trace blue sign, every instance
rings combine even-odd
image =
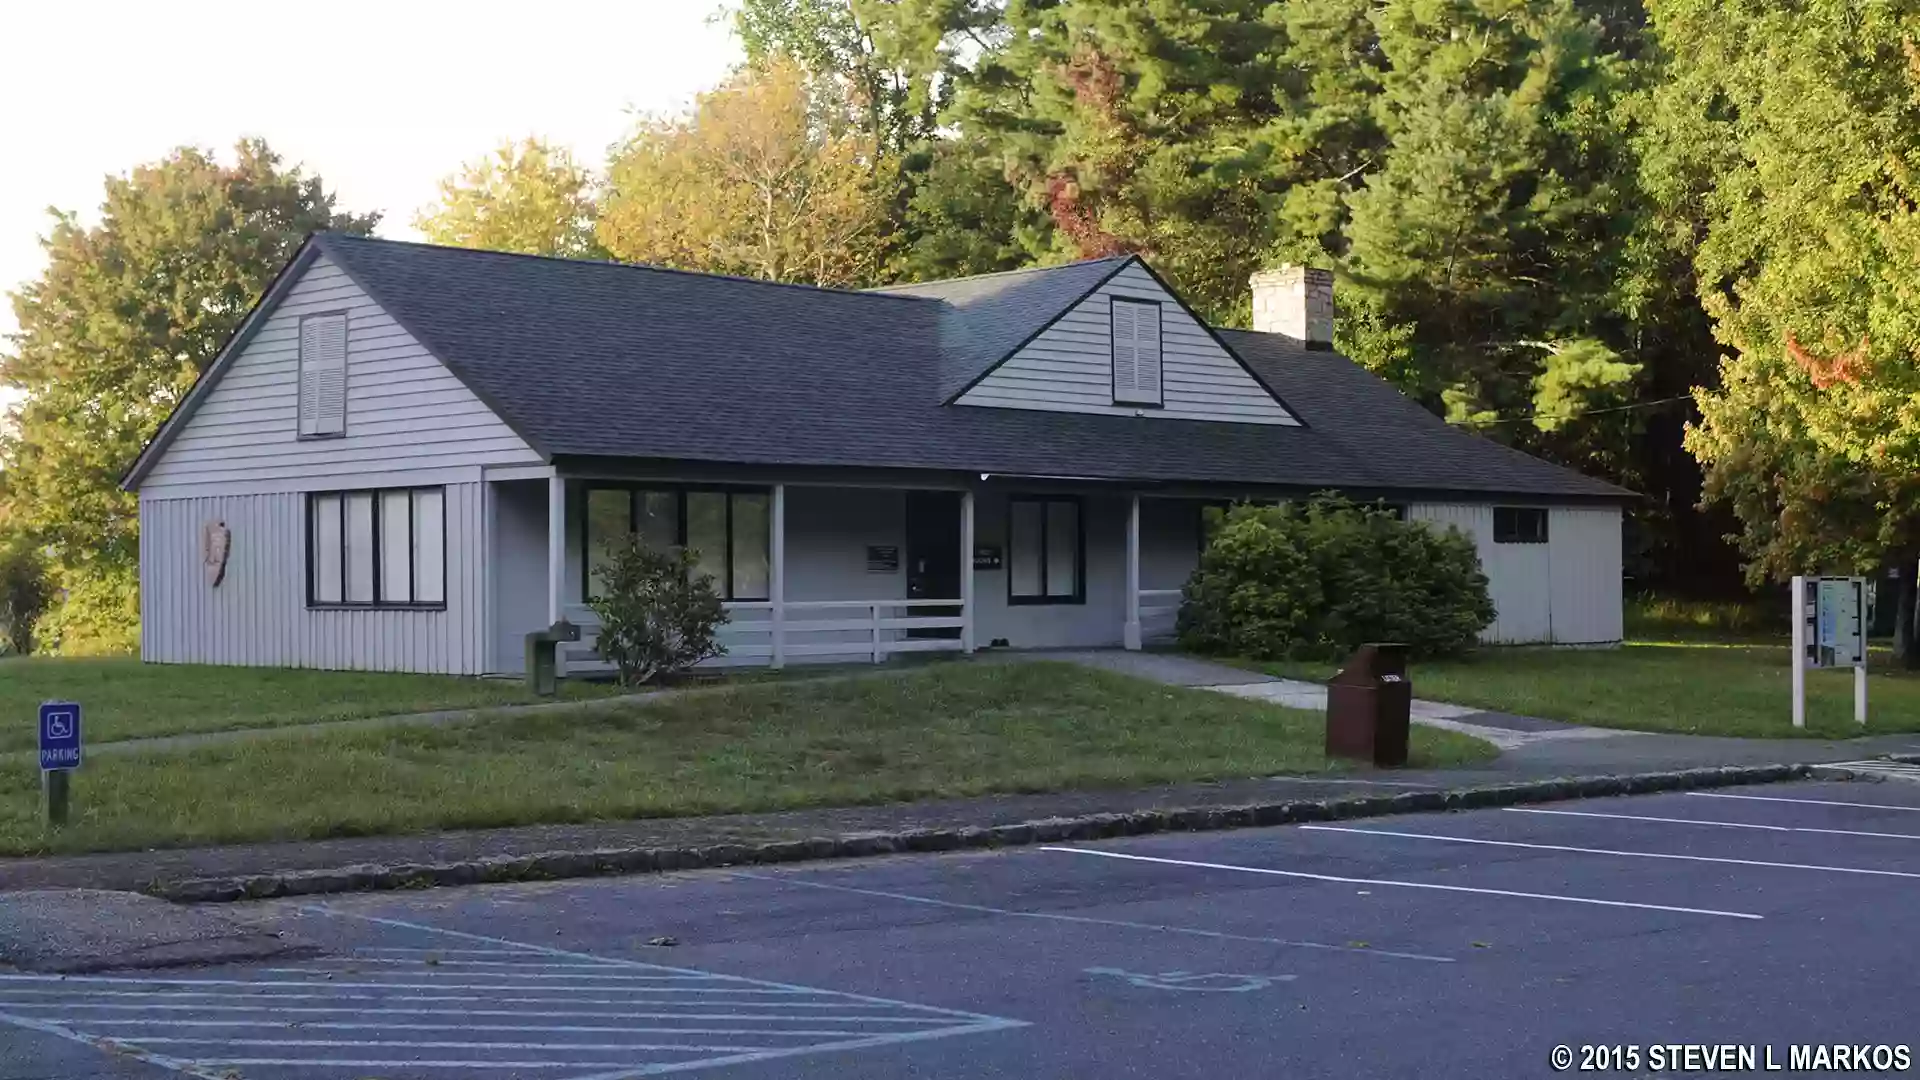
[[[39,739],[40,765],[43,770],[76,769],[81,763],[81,705],[71,702],[43,702],[39,711]]]

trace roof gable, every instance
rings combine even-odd
[[[961,406],[986,406],[1155,418],[1296,426],[1301,422],[1183,302],[1138,259],[1129,258],[1080,300],[1051,319],[1042,329],[974,382],[954,400]],[[1150,304],[1157,315],[1157,378],[1161,390],[1157,405],[1121,403],[1115,387],[1114,306],[1123,302]]]
[[[537,462],[540,456],[316,244],[303,246],[126,474],[125,487],[205,488],[242,483],[320,482],[384,471]],[[314,316],[337,320],[343,333],[345,428],[339,434],[317,439],[302,434],[298,418],[302,334]]]
[[[941,401],[950,401],[1021,349],[1068,311],[1133,262],[1133,256],[1116,256],[1048,267],[1040,267],[947,280],[888,287],[873,292],[942,301],[951,312],[942,322],[940,345],[942,356],[938,393]]]

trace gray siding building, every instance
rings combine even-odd
[[[1599,644],[1621,638],[1621,507],[1631,494],[1450,427],[1332,350],[1331,280],[1298,267],[1255,276],[1256,332],[1209,328],[1139,258],[1127,257],[859,293],[619,265],[317,235],[302,248],[125,478],[141,502],[142,655],[150,661],[483,674],[518,671],[524,634],[564,617],[587,629],[564,660],[577,671],[598,666],[589,608],[602,539],[631,532],[697,549],[729,609],[724,663],[780,664],[983,647],[1138,646],[1170,632],[1180,586],[1198,562],[1209,507],[1333,490],[1403,506],[1408,516],[1473,537],[1499,609],[1489,642]]]

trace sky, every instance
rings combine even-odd
[[[187,144],[213,148],[231,161],[231,146],[242,136],[261,136],[287,160],[322,176],[344,210],[383,210],[382,237],[412,238],[414,213],[436,200],[438,180],[505,140],[537,135],[570,147],[583,162],[597,165],[638,113],[673,111],[722,78],[740,56],[726,26],[712,19],[720,0],[331,0],[324,4],[223,0],[0,0],[0,145],[9,156],[0,166],[0,293],[9,292],[42,272],[48,206],[91,215],[100,202],[103,179]],[[10,303],[0,303],[0,339],[17,329]]]

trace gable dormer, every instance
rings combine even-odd
[[[1138,259],[1130,259],[1086,296],[959,394],[953,404],[1162,418],[1294,426],[1300,422]]]

